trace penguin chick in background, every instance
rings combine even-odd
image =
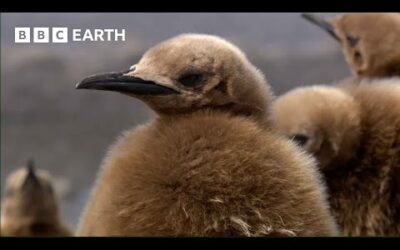
[[[303,14],[303,17],[325,30],[340,43],[345,58],[354,76],[371,78],[384,77],[400,76],[400,13],[350,13],[335,17],[330,20],[326,20],[319,16],[314,14]]]
[[[387,236],[400,235],[400,78],[368,81],[363,80],[357,84],[349,82],[336,87],[322,86],[312,86],[295,89],[278,98],[274,104],[273,114],[276,125],[281,132],[295,141],[301,146],[316,157],[327,182],[331,208],[344,235],[351,236]]]
[[[72,236],[71,232],[62,222],[59,214],[57,201],[53,189],[50,176],[45,170],[35,170],[32,161],[29,161],[26,168],[22,168],[15,171],[7,178],[5,192],[5,197],[2,203],[1,216],[1,236]]]
[[[297,149],[295,145],[265,128],[271,97],[271,93],[263,76],[237,47],[222,39],[211,35],[185,34],[167,40],[150,49],[129,71],[91,76],[77,84],[77,89],[93,89],[115,91],[140,99],[159,115],[156,119],[124,133],[110,149],[105,159],[94,188],[79,223],[78,235],[84,236],[280,236],[333,235],[337,233],[335,222],[330,214],[324,187],[312,158]]]
[[[318,159],[319,165],[325,169],[348,161],[354,154],[355,149],[358,147],[358,140],[360,136],[360,108],[358,103],[349,95],[336,87],[319,85],[297,88],[277,98],[274,104],[273,112],[274,120],[278,130],[312,154]]]

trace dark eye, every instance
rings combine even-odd
[[[354,53],[354,59],[355,63],[360,64],[362,64],[362,56],[361,54],[357,49]]]
[[[296,142],[299,146],[304,146],[307,142],[310,139],[305,135],[301,134],[297,134],[293,136],[292,135],[292,140]]]
[[[359,41],[359,38],[348,35],[347,34],[346,39],[350,47],[355,47]]]
[[[177,80],[181,83],[181,84],[187,87],[195,87],[201,84],[203,79],[203,78],[202,74],[186,74],[182,76]]]

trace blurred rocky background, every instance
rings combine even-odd
[[[94,181],[103,157],[109,146],[121,132],[147,120],[154,114],[137,100],[119,94],[93,91],[74,90],[75,83],[85,76],[100,72],[124,69],[135,63],[146,49],[165,39],[181,33],[189,32],[215,34],[224,37],[242,48],[252,62],[264,72],[275,93],[279,95],[297,86],[324,83],[329,84],[350,75],[338,45],[331,37],[301,18],[300,13],[116,13],[10,13],[1,15],[1,187],[3,191],[6,176],[13,170],[24,165],[29,157],[33,157],[38,167],[49,170],[54,177],[61,202],[61,214],[72,228],[76,228],[79,217]],[[126,29],[126,42],[71,42],[67,44],[14,44],[14,27],[64,27],[86,29],[103,28]],[[338,13],[324,13],[325,16],[333,16]]]

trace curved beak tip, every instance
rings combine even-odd
[[[339,40],[339,39],[332,24],[327,20],[320,16],[312,13],[302,13],[301,16],[308,21],[321,28],[330,34],[334,39]]]
[[[83,88],[82,84],[83,86],[82,82],[79,82],[75,84],[75,89],[82,89]]]

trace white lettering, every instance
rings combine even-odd
[[[100,29],[95,29],[95,36],[94,40],[97,41],[104,41],[103,34],[104,36],[104,31]]]
[[[113,29],[104,29],[104,31],[107,35],[107,41],[111,41],[111,33],[115,30]]]
[[[122,29],[120,34],[119,35],[117,28],[115,31],[115,41],[118,41],[118,36],[119,36],[121,37],[121,41],[125,41],[125,29]]]
[[[81,38],[81,29],[73,29],[73,41],[82,41]]]
[[[88,41],[93,41],[93,37],[90,31],[91,30],[86,30],[84,33],[82,40],[82,41],[86,41],[90,40]]]
[[[67,38],[71,35],[72,37],[72,41],[126,41],[126,33],[125,29],[84,29],[86,30],[78,29],[72,29],[72,33],[73,34],[69,34],[69,29],[66,27],[52,27],[50,32],[50,27],[33,27],[32,30],[33,35],[32,35],[34,43],[49,43],[50,39],[54,43],[68,43],[69,39]],[[27,27],[15,27],[15,43],[31,43],[31,28]]]

